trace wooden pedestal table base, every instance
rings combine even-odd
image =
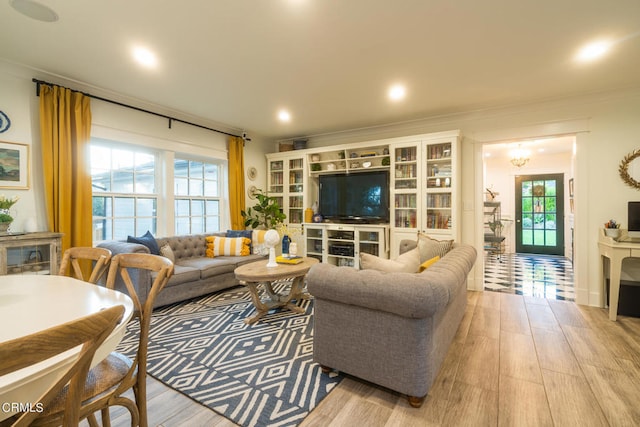
[[[293,265],[279,263],[277,267],[266,267],[267,261],[263,260],[243,265],[234,270],[237,279],[245,283],[249,290],[252,300],[257,312],[253,317],[245,319],[245,323],[250,325],[255,323],[273,308],[285,308],[297,313],[302,313],[306,311],[292,303],[292,301],[307,297],[303,292],[305,275],[314,264],[318,263],[318,259],[305,257],[301,263]],[[284,279],[293,279],[287,296],[274,291],[272,283]],[[267,298],[261,300],[259,288],[261,284],[264,288]]]

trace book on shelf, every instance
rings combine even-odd
[[[302,262],[303,262],[303,257],[299,256],[286,257],[284,256],[278,256],[276,257],[276,261],[277,263],[286,264],[298,264]]]

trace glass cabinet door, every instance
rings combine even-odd
[[[453,184],[452,165],[452,143],[447,143],[433,144],[427,145],[425,152],[426,162],[426,205],[425,228],[428,230],[448,230],[452,228],[452,188]]]
[[[393,226],[399,228],[416,229],[417,225],[418,206],[417,202],[418,174],[418,146],[408,146],[406,147],[395,147],[394,152],[395,160],[392,181],[393,179],[394,198],[393,196],[394,221]]]
[[[287,219],[290,224],[302,224],[304,217],[304,166],[304,162],[303,158],[289,159],[288,166],[289,167],[288,174],[289,178],[288,183],[288,206]]]
[[[269,166],[269,193],[274,193],[279,194],[283,193],[284,189],[284,162],[281,160],[274,161],[270,161]]]

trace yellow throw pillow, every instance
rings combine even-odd
[[[215,236],[209,236],[205,238],[207,246],[206,253],[206,257],[227,256],[246,256],[250,254],[250,246],[251,240],[247,238],[243,237],[232,238]]]
[[[439,260],[440,260],[440,256],[436,256],[422,263],[419,268],[419,272],[422,272],[428,268],[432,265]]]

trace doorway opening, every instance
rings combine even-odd
[[[482,146],[483,158],[484,244],[483,269],[484,289],[552,299],[575,300],[572,257],[573,253],[573,203],[566,190],[573,175],[575,136],[564,136],[534,140],[521,140],[504,143],[486,143]]]

